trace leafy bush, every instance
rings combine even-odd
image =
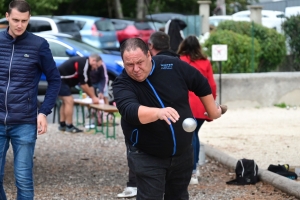
[[[296,15],[298,16],[292,16],[285,21],[282,26],[286,36],[287,36],[288,41],[293,62],[292,63],[293,68],[297,71],[300,71],[300,15]]]
[[[211,51],[212,45],[217,44],[227,44],[228,52],[228,60],[222,63],[222,73],[247,73],[252,72],[257,69],[260,53],[260,46],[257,40],[254,38],[254,64],[252,69],[251,63],[251,59],[252,43],[251,38],[245,35],[237,34],[232,31],[225,30],[221,30],[217,31],[213,31],[208,39],[203,46],[207,48],[207,53],[211,58]],[[216,74],[218,71],[218,67],[216,62],[212,62],[214,71]]]
[[[286,50],[285,39],[284,35],[276,32],[276,30],[264,27],[264,26],[254,23],[253,24],[253,35],[258,41],[261,47],[261,54],[259,60],[259,64],[256,72],[268,72],[276,69],[278,65],[282,62],[286,54]],[[242,21],[238,22],[234,21],[223,21],[218,25],[217,30],[230,30],[236,33],[243,34],[252,37],[252,22],[246,22]]]

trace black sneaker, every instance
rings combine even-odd
[[[66,126],[60,126],[58,127],[59,131],[66,131]]]
[[[81,130],[74,126],[73,126],[70,128],[66,127],[66,131],[65,129],[66,132],[75,133],[83,132],[83,130]]]

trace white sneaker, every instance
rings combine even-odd
[[[135,197],[137,194],[137,187],[126,187],[123,192],[117,195],[117,197],[121,198],[128,197]]]
[[[199,177],[200,175],[200,171],[198,167],[197,166],[196,172],[196,176]]]
[[[189,184],[191,185],[198,184],[198,178],[196,174],[192,174],[192,176]]]

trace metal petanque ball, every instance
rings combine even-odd
[[[196,128],[197,124],[195,120],[192,118],[187,118],[183,121],[182,125],[183,129],[187,132],[193,132]]]

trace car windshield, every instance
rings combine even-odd
[[[144,22],[135,22],[135,24],[134,24],[137,29],[140,30],[151,30],[152,29],[150,25],[148,23]]]
[[[89,45],[85,43],[81,42],[68,38],[63,38],[63,39],[67,44],[71,46],[77,50],[78,50],[85,53],[104,53],[101,50]]]
[[[95,24],[97,28],[97,30],[102,31],[115,31],[115,28],[111,21],[106,19],[103,19],[96,21]]]
[[[59,31],[63,32],[67,32],[80,31],[79,27],[72,21],[62,21],[58,23],[57,24]]]
[[[219,25],[219,23],[226,20],[227,19],[209,19],[209,24],[215,26],[215,27]]]

